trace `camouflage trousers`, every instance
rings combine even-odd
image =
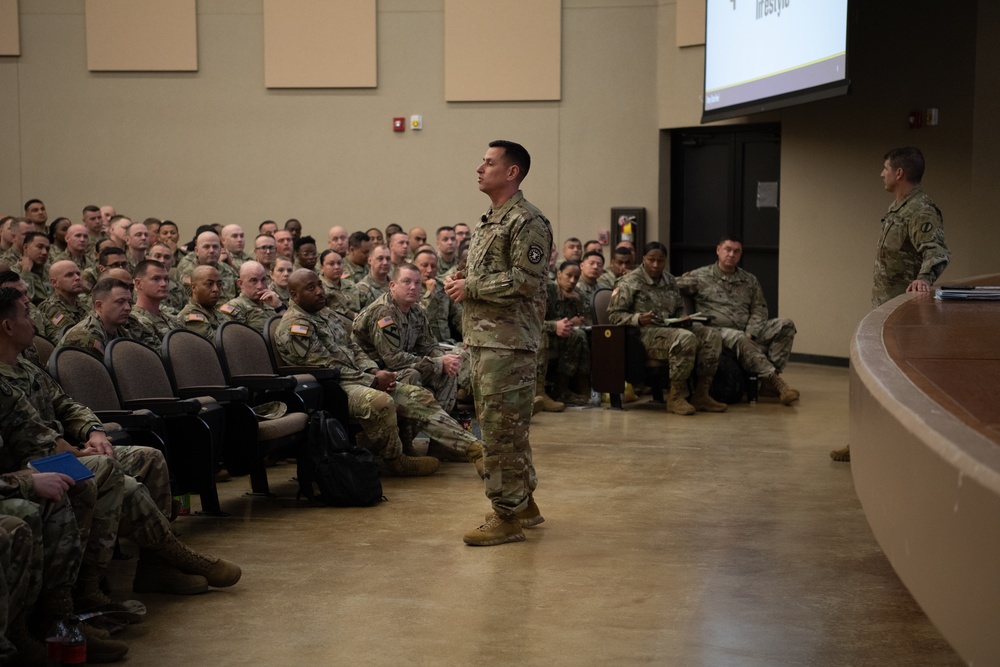
[[[469,348],[462,343],[458,343],[454,352],[459,352],[461,356],[461,365],[457,377],[457,381],[456,390],[465,390],[467,396],[473,396],[471,373],[471,362]]]
[[[641,328],[641,339],[648,357],[654,359],[668,362],[671,384],[686,382],[694,370],[699,377],[713,378],[718,367],[722,344],[718,330],[695,323],[690,330],[676,327],[648,326]]]
[[[27,537],[30,541],[26,557],[17,559],[11,566],[18,566],[26,572],[28,577],[22,600],[25,607],[30,607],[38,598],[42,591],[71,587],[76,580],[83,556],[80,533],[72,504],[67,496],[57,502],[45,500],[40,504],[29,500],[12,498],[0,501],[0,513],[20,521],[24,527],[22,537]],[[70,491],[75,491],[82,510],[92,512],[93,504],[96,499],[96,487],[92,482],[84,481],[76,484]]]
[[[532,461],[529,432],[537,375],[537,354],[531,351],[476,347],[471,347],[471,354],[474,395],[477,414],[483,437],[486,495],[498,516],[509,519],[526,507],[537,485],[537,477]]]
[[[792,320],[784,318],[777,318],[766,321],[755,341],[763,348],[766,356],[778,372],[782,372],[786,365],[791,354],[794,338],[797,331]]]
[[[573,329],[569,337],[564,338],[553,335],[547,336],[549,348],[555,351],[557,357],[555,373],[570,380],[578,377],[589,378],[590,372],[590,351],[586,332],[581,329]],[[545,354],[545,362],[547,363],[549,355]]]
[[[0,662],[5,663],[16,654],[16,649],[6,638],[9,622],[22,610],[30,609],[39,591],[34,591],[35,598],[31,597],[31,584],[36,560],[33,556],[34,542],[32,531],[26,522],[13,516],[0,515]],[[2,512],[2,502],[0,502],[0,512]]]
[[[414,384],[406,384],[414,381],[414,374],[404,371],[397,376],[397,389],[391,394],[379,390],[354,384],[342,385],[348,396],[349,414],[359,422],[366,438],[374,452],[386,459],[397,458],[403,450],[399,434],[400,422],[405,422],[403,426],[413,431],[422,430],[434,441],[449,451],[464,455],[470,444],[476,442],[476,438],[445,412],[428,390]]]
[[[772,319],[767,322],[758,339],[751,339],[742,330],[726,328],[717,328],[725,348],[732,351],[743,369],[749,373],[754,373],[761,377],[769,377],[783,369],[787,362],[796,330],[790,319]]]
[[[169,470],[162,452],[152,447],[136,446],[114,446],[115,457],[120,463],[125,474],[135,478],[144,485],[159,510],[168,517],[172,511],[172,495]]]
[[[454,408],[456,401],[456,395],[458,387],[458,380],[457,376],[450,376],[443,372],[439,374],[421,374],[420,380],[420,384],[431,392],[435,400],[446,413],[450,413]]]

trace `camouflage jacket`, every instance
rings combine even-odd
[[[368,266],[366,265],[360,266],[353,263],[348,257],[343,257],[343,267],[342,280],[348,279],[354,284],[360,282],[368,273]]]
[[[461,340],[462,312],[461,304],[452,301],[444,291],[442,282],[439,278],[433,291],[424,290],[420,302],[427,318],[432,333],[438,342],[455,343],[456,339],[455,332]]]
[[[348,336],[335,315],[328,316],[323,311],[309,314],[292,301],[275,331],[275,351],[286,365],[340,368],[340,383],[372,386],[378,366]]]
[[[0,473],[11,473],[25,469],[28,461],[53,453],[57,440],[62,434],[46,425],[26,396],[12,384],[0,377]],[[30,475],[16,476],[5,476],[0,493],[3,497],[19,496],[27,498],[33,487]]]
[[[555,283],[550,282],[546,284],[547,296],[545,322],[545,331],[555,334],[555,323],[564,318],[571,319],[578,316],[583,319],[584,324],[590,324],[590,302],[586,301],[584,297],[574,290],[574,297],[566,297]]]
[[[60,250],[53,249],[54,251],[50,253],[50,264],[60,261],[67,260],[73,261],[82,272],[86,269],[96,269],[96,261],[93,256],[85,251],[82,258],[77,258],[71,255],[68,249]]]
[[[905,292],[907,287],[914,279],[921,278],[933,284],[945,269],[949,260],[949,251],[945,243],[942,213],[921,187],[917,186],[901,201],[893,203],[882,220],[881,232],[877,246],[873,277],[872,306],[876,307]]]
[[[86,441],[88,432],[92,427],[101,425],[100,421],[90,409],[72,399],[42,370],[28,361],[19,358],[16,367],[0,363],[0,400],[5,402],[11,399],[6,390],[12,388],[22,395],[31,406],[26,416],[31,419],[21,425],[37,434],[35,438],[39,443],[28,449],[19,451],[16,455],[7,454],[0,469],[11,470],[5,466],[14,462],[14,469],[24,468],[28,460],[49,454],[56,437],[62,434],[72,443],[78,444]],[[3,431],[2,435],[6,443],[9,434]],[[20,461],[15,461],[16,456],[21,456]]]
[[[275,309],[264,303],[256,303],[241,293],[238,297],[229,301],[218,308],[218,314],[222,320],[230,320],[244,323],[263,334],[267,321],[277,314]]]
[[[195,333],[212,342],[216,330],[220,323],[217,312],[209,310],[202,306],[190,300],[187,305],[181,310],[177,317],[181,328],[186,329]]]
[[[47,271],[44,266],[39,270],[32,269],[25,271],[21,270],[20,265],[15,268],[27,286],[28,296],[32,303],[38,305],[51,296],[54,292],[53,287],[48,279]]]
[[[356,284],[356,290],[358,299],[359,311],[374,302],[380,296],[389,291],[388,280],[384,285],[380,285],[373,280],[369,273]]]
[[[169,331],[181,328],[179,321],[174,315],[164,310],[161,303],[160,313],[155,315],[140,306],[133,306],[130,316],[130,321],[127,327],[130,337],[144,343],[156,350],[160,349],[163,339]]]
[[[439,275],[442,275],[454,268],[456,266],[458,259],[457,250],[450,261],[446,259],[442,255],[438,254],[438,267]]]
[[[725,274],[716,263],[687,272],[676,279],[682,295],[693,297],[695,311],[712,317],[711,325],[744,331],[754,337],[759,335],[768,318],[768,307],[760,284],[755,276],[738,267],[733,274]]]
[[[600,286],[598,282],[593,286],[587,285],[582,278],[578,281],[575,289],[580,294],[587,309],[589,312],[590,304],[592,303],[593,295]],[[589,321],[589,316],[586,317]]]
[[[171,279],[169,283],[167,298],[161,303],[161,307],[166,306],[170,308],[175,313],[179,312],[186,305],[188,297],[187,291],[183,285],[175,280]]]
[[[87,317],[66,331],[57,346],[62,347],[72,346],[80,348],[88,352],[103,363],[106,346],[113,340],[120,337],[132,338],[125,328],[119,329],[111,335],[107,333],[96,314],[90,313]]]
[[[612,270],[608,269],[602,273],[597,282],[597,288],[602,288],[613,289],[619,278]]]
[[[664,319],[683,315],[683,302],[676,280],[665,271],[658,281],[654,281],[641,266],[619,279],[616,287],[613,291],[608,308],[609,321],[615,325],[626,325],[639,326],[639,315],[651,311],[658,317]]]
[[[286,288],[288,287],[283,288],[277,285],[273,283],[269,283],[268,289],[276,293],[282,301],[287,307],[291,302],[289,290]]]
[[[234,271],[238,276],[243,263],[252,259],[246,252],[242,252],[237,254],[228,253],[228,261],[227,263]]]
[[[238,275],[230,265],[219,261],[215,266],[219,274],[220,284],[220,301],[228,300],[236,297],[240,293],[237,284]],[[190,296],[191,274],[198,264],[193,252],[185,257],[177,268],[178,279],[183,286],[186,294]]]
[[[537,351],[541,339],[545,309],[545,280],[552,243],[552,230],[549,222],[539,210],[527,201],[519,190],[497,210],[491,209],[473,231],[465,275],[465,298],[463,302],[463,340],[472,346]]]
[[[335,312],[339,313],[352,320],[361,310],[358,294],[355,286],[349,279],[341,278],[339,285],[335,285],[325,277],[321,275],[321,280],[327,300],[327,307]]]
[[[353,339],[369,358],[381,360],[387,370],[398,371],[408,368],[413,368],[425,376],[443,374],[442,358],[444,352],[431,332],[426,315],[419,304],[414,304],[406,314],[401,311],[390,292],[383,295],[359,314],[353,325],[352,334]]]
[[[71,327],[83,320],[90,313],[92,305],[89,296],[85,294],[77,295],[76,304],[69,304],[59,293],[55,293],[37,306],[42,320],[41,334],[54,341],[58,339],[57,333],[65,328]]]

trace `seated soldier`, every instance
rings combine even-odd
[[[38,309],[43,317],[40,333],[52,341],[58,341],[60,332],[84,320],[91,308],[90,298],[85,294],[80,270],[72,260],[60,260],[52,264],[49,271],[49,277],[54,293],[39,305]]]
[[[110,239],[104,239],[98,242],[98,247],[100,248],[96,265],[88,269],[82,269],[82,279],[85,285],[95,285],[107,270],[114,268],[119,268],[128,269],[128,263],[126,253],[121,249],[116,247]]]
[[[593,251],[585,254],[579,264],[581,273],[580,278],[575,288],[581,295],[587,311],[589,311],[592,301],[594,292],[598,289],[598,281],[604,270],[604,259],[602,253]]]
[[[343,278],[349,279],[351,283],[356,284],[368,273],[368,259],[373,243],[365,232],[359,232],[352,233],[348,240],[348,247],[347,254],[343,258]]]
[[[221,243],[217,234],[212,231],[204,231],[196,236],[194,251],[184,258],[178,267],[178,276],[181,283],[190,288],[193,270],[198,266],[206,266],[215,268],[218,274],[217,282],[219,283],[220,297],[226,299],[235,298],[238,292],[236,282],[238,277],[235,271],[226,262],[220,262],[221,250]]]
[[[20,262],[15,266],[28,288],[29,297],[36,306],[50,296],[53,291],[46,272],[50,243],[46,233],[32,231],[25,234]]]
[[[390,282],[390,290],[362,311],[354,323],[351,336],[368,357],[382,362],[385,369],[398,373],[411,369],[419,373],[419,383],[433,392],[435,399],[447,413],[453,409],[456,401],[457,376],[461,363],[461,355],[453,353],[445,353],[431,333],[426,315],[419,303],[422,282],[419,270],[413,264],[405,263],[394,268]]]
[[[580,266],[575,262],[565,261],[559,267],[556,283],[546,283],[547,294],[545,324],[549,348],[556,351],[557,357],[553,380],[555,399],[580,405],[590,403],[590,351],[586,332],[580,327],[588,322],[589,305],[576,287],[580,274]]]
[[[106,346],[113,340],[120,337],[131,338],[126,328],[131,310],[132,300],[130,285],[122,280],[110,277],[99,280],[91,294],[93,303],[92,310],[87,317],[66,331],[58,343],[59,347],[73,346],[83,349],[103,363]]]
[[[71,260],[80,268],[81,272],[96,265],[96,257],[87,252],[89,238],[87,227],[81,224],[74,224],[67,229],[65,239],[66,246],[63,251],[49,253],[53,263],[64,260]],[[90,284],[88,285],[85,291],[89,291]]]
[[[756,277],[738,266],[742,255],[742,240],[733,236],[724,236],[716,248],[718,259],[717,263],[690,271],[679,277],[677,281],[681,294],[692,297],[696,311],[712,318],[710,325],[719,331],[724,346],[734,353],[741,366],[746,372],[759,375],[764,393],[778,396],[784,405],[790,405],[799,399],[799,392],[786,384],[780,375],[789,358],[796,329],[790,319],[768,319],[768,307],[759,282]]]
[[[241,226],[237,224],[232,224],[222,227],[220,239],[223,247],[226,253],[226,262],[238,273],[243,263],[251,259],[245,252],[245,233]]]
[[[683,316],[683,302],[675,280],[666,270],[667,247],[658,242],[646,243],[642,264],[619,281],[610,299],[608,310],[609,319],[612,324],[638,326],[647,357],[669,363],[670,392],[666,407],[668,411],[681,415],[692,415],[697,410],[723,412],[729,407],[710,398],[709,389],[718,366],[722,342],[717,330],[690,321],[691,330],[670,325],[665,320]],[[686,399],[688,395],[688,379],[696,369],[697,375],[695,389],[690,404]]]
[[[275,292],[287,307],[290,303],[290,294],[288,288],[288,281],[294,269],[292,262],[284,258],[278,257],[273,262],[269,275],[270,280],[269,289]]]
[[[11,269],[18,270],[23,256],[23,250],[25,238],[28,233],[35,231],[34,226],[31,222],[23,218],[11,218],[8,225],[11,244],[7,249],[0,253],[0,261],[8,265]]]
[[[136,266],[134,279],[135,291],[135,304],[131,310],[127,330],[130,337],[143,343],[155,350],[159,350],[164,338],[170,330],[181,328],[178,319],[161,307],[167,296],[169,280],[167,270],[163,264],[155,260],[148,259],[141,262]]]
[[[289,281],[292,300],[275,333],[275,351],[286,365],[332,367],[340,370],[340,383],[348,397],[350,415],[359,421],[370,447],[384,459],[388,471],[400,475],[429,475],[438,469],[438,460],[432,457],[411,456],[404,454],[397,418],[403,421],[409,433],[420,429],[450,451],[464,451],[482,477],[482,447],[478,440],[444,412],[428,391],[420,387],[397,383],[395,373],[381,369],[346,335],[338,317],[326,316],[325,297],[319,278],[314,272],[302,269],[293,273]]]
[[[216,310],[216,305],[220,299],[221,283],[219,272],[215,267],[208,265],[199,265],[194,268],[189,276],[190,282],[191,296],[188,303],[180,312],[177,318],[181,327],[198,334],[211,342],[220,323]]]
[[[442,281],[438,277],[438,257],[430,250],[421,250],[415,255],[414,264],[420,272],[423,288],[420,304],[426,314],[432,333],[437,341],[452,344],[461,339],[461,305],[451,300],[444,290]]]
[[[343,316],[349,321],[353,321],[361,309],[359,303],[356,288],[345,275],[342,258],[335,250],[327,249],[320,255],[321,280],[327,300],[327,307],[336,313]]]
[[[443,273],[454,267],[457,262],[457,257],[458,243],[456,239],[455,229],[453,226],[445,225],[438,228],[436,232],[436,253],[438,260],[438,270]]]
[[[294,264],[295,268],[305,268],[316,271],[317,261],[317,248],[315,239],[311,236],[304,236],[293,240],[294,256]]]
[[[46,373],[18,355],[32,341],[33,331],[24,300],[16,289],[2,288],[0,294],[0,374],[5,390],[0,392],[0,414],[23,395],[33,409],[26,416],[36,432],[46,431],[50,435],[14,441],[14,433],[4,428],[8,421],[0,422],[0,439],[23,445],[0,448],[0,472],[23,470],[32,459],[64,451],[71,453],[93,472],[97,491],[96,507],[75,591],[76,607],[81,610],[111,602],[99,587],[109,565],[118,533],[129,538],[141,548],[133,587],[138,592],[201,593],[209,586],[224,587],[234,585],[241,577],[240,567],[227,561],[198,554],[179,542],[170,530],[167,514],[171,506],[169,472],[160,451],[146,447],[113,447],[105,436],[103,425],[92,411],[69,397]]]
[[[268,288],[268,277],[263,265],[253,260],[247,260],[241,266],[238,284],[241,292],[238,297],[229,301],[218,308],[218,312],[221,318],[244,323],[263,334],[268,320],[275,315],[283,313],[286,307],[276,293]]]
[[[391,253],[388,247],[380,246],[372,249],[369,255],[369,272],[356,286],[359,304],[359,308],[362,309],[373,302],[380,296],[388,291],[389,274],[393,265],[391,259]],[[404,234],[398,233],[404,239],[409,238]]]
[[[176,315],[187,303],[187,293],[183,286],[173,277],[177,274],[173,269],[174,256],[169,246],[163,243],[155,243],[150,248],[148,258],[160,262],[168,275],[168,297],[161,302],[161,307],[167,309],[171,315]]]
[[[633,255],[631,250],[626,247],[619,247],[614,250],[611,259],[610,268],[604,271],[598,281],[598,287],[613,289],[619,279],[634,269]]]

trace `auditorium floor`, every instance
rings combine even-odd
[[[645,664],[694,666],[957,665],[962,663],[914,602],[875,543],[853,489],[849,464],[832,463],[826,452],[847,442],[848,370],[796,364],[785,375],[804,397],[794,409],[772,402],[733,406],[727,414],[684,417],[663,414],[662,406],[634,404],[625,412],[586,408],[538,416],[531,427],[539,484],[536,498],[547,521],[527,532],[527,542],[486,548],[465,547],[461,534],[479,524],[488,507],[472,465],[447,462],[432,478],[383,480],[388,502],[367,509],[294,509],[293,465],[269,468],[274,499],[244,497],[246,478],[219,485],[226,518],[184,517],[174,527],[189,545],[239,562],[245,572],[238,586],[187,599],[145,594],[149,618],[119,635],[130,644],[129,663],[147,665],[612,665]],[[134,561],[116,563],[115,597],[124,597]]]

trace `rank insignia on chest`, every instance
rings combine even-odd
[[[190,312],[187,317],[187,321],[203,322],[207,320],[204,315],[200,313],[194,312]]]
[[[294,324],[290,326],[290,333],[293,334],[303,336],[309,335],[309,328],[307,325],[299,324]]]
[[[391,316],[386,316],[377,322],[379,328],[384,328],[393,324],[393,320]]]
[[[219,307],[220,312],[227,314],[231,314],[235,311],[235,307],[232,305],[227,303]]]

